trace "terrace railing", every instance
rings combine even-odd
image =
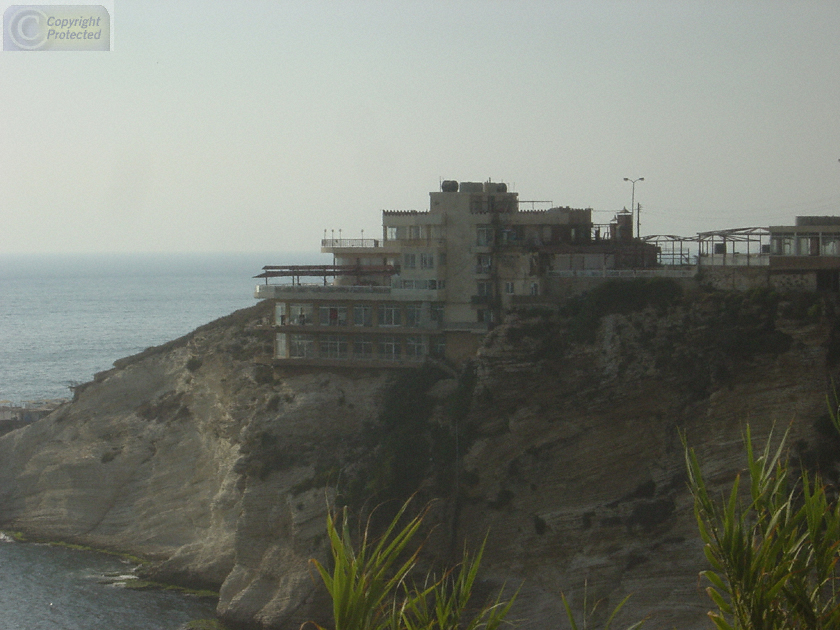
[[[380,247],[380,239],[332,239],[322,239],[321,243],[321,247],[328,248],[375,248]]]

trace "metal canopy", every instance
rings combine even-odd
[[[349,265],[288,265],[284,266],[264,266],[261,274],[254,276],[254,278],[293,277],[305,276],[310,277],[347,276],[380,275],[393,275],[397,273],[396,269],[393,265],[373,266]]]
[[[742,228],[736,228],[703,232],[698,233],[697,240],[702,241],[716,240],[737,241],[741,242],[758,240],[762,237],[769,237],[770,233],[769,229],[765,227],[744,227]]]

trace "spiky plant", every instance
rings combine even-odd
[[[474,557],[465,552],[463,563],[439,577],[428,573],[420,584],[413,580],[421,545],[410,547],[428,510],[424,510],[401,527],[400,523],[411,501],[404,504],[380,537],[374,540],[370,531],[370,522],[365,528],[357,545],[353,543],[346,508],[338,515],[329,514],[327,521],[327,531],[331,546],[332,570],[316,560],[311,560],[332,598],[334,630],[495,630],[501,626],[510,610],[516,594],[506,600],[500,593],[492,604],[480,607],[476,613],[467,614],[484,550],[484,544]]]
[[[717,608],[708,615],[718,630],[828,630],[840,627],[840,577],[837,570],[840,545],[840,504],[829,496],[819,477],[806,473],[794,474],[785,456],[786,432],[777,448],[771,449],[772,432],[762,452],[754,452],[749,426],[744,436],[750,492],[742,488],[739,474],[727,496],[712,496],[703,477],[699,461],[693,449],[685,449],[689,483],[695,501],[695,515],[704,545],[704,552],[711,568],[700,573],[710,584],[706,590]]]

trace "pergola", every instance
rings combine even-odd
[[[293,285],[300,285],[300,277],[321,277],[325,286],[328,277],[347,276],[354,276],[358,279],[363,276],[379,275],[385,277],[389,277],[397,273],[395,266],[391,265],[370,266],[358,265],[296,265],[274,266],[263,266],[263,272],[253,278],[264,278],[267,285],[269,278],[282,277],[291,277]]]
[[[765,227],[746,227],[712,231],[698,233],[699,250],[700,256],[707,256],[713,254],[735,254],[739,243],[746,243],[746,252],[747,256],[762,253],[763,246],[769,244],[770,230]],[[733,248],[728,252],[728,246],[731,242]]]
[[[690,253],[689,244],[696,244],[698,241],[698,237],[686,237],[674,235],[648,235],[640,238],[642,241],[656,246],[659,250],[658,256],[660,264],[669,266],[690,265]]]

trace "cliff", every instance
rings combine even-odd
[[[489,334],[476,359],[459,373],[430,366],[408,371],[279,369],[257,364],[253,357],[268,350],[269,336],[257,328],[271,316],[265,303],[213,322],[180,339],[123,360],[76,391],[75,400],[39,422],[0,437],[0,528],[20,530],[35,538],[65,540],[142,555],[154,560],[153,577],[220,590],[219,613],[243,627],[295,628],[308,619],[324,620],[325,598],[306,561],[326,556],[324,525],[328,503],[339,500],[362,512],[370,504],[404,497],[419,488],[419,501],[439,497],[431,513],[428,563],[459,556],[463,543],[474,548],[489,530],[483,589],[523,584],[515,615],[525,628],[562,627],[561,589],[579,606],[584,592],[613,604],[632,593],[624,619],[651,616],[646,628],[705,628],[708,604],[696,574],[705,567],[685,483],[681,430],[699,453],[711,482],[725,486],[743,466],[741,432],[747,422],[762,441],[775,422],[780,432],[791,423],[792,445],[803,463],[829,467],[839,450],[827,427],[825,396],[839,356],[833,302],[812,294],[684,292],[671,282],[610,284],[567,304],[560,316],[537,313],[515,317]]]

